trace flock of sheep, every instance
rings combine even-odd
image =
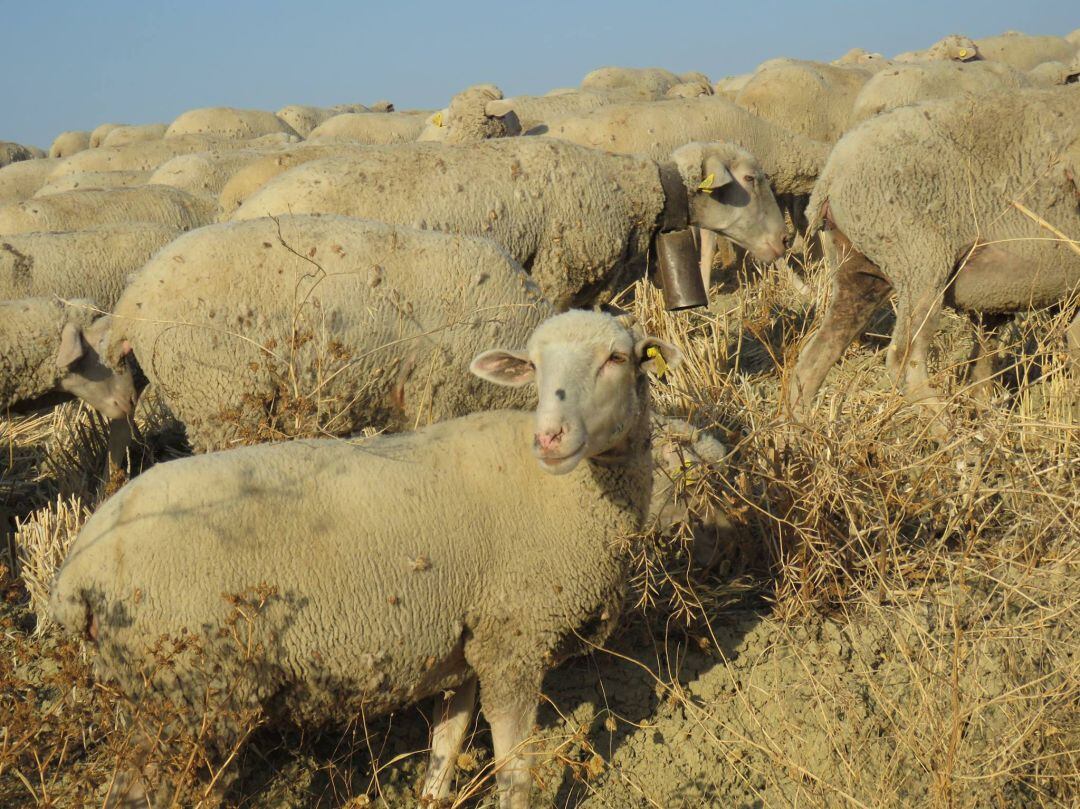
[[[270,706],[302,721],[384,711],[440,694],[423,797],[446,799],[477,695],[491,725],[501,806],[518,809],[529,804],[528,745],[543,675],[562,659],[603,640],[619,615],[629,560],[612,538],[632,534],[656,511],[648,380],[678,367],[679,349],[598,308],[652,268],[658,239],[692,231],[696,253],[675,255],[676,271],[710,283],[718,243],[767,265],[792,248],[830,255],[834,288],[784,393],[789,415],[804,421],[829,369],[892,293],[898,310],[886,367],[911,400],[936,412],[943,406],[929,382],[927,355],[943,305],[971,313],[980,333],[976,383],[989,386],[988,334],[1016,310],[1072,303],[1079,287],[1080,139],[1080,28],[1062,39],[1011,33],[976,41],[956,36],[895,59],[855,50],[832,63],[771,59],[751,74],[719,81],[657,69],[604,68],[586,76],[580,88],[506,99],[493,84],[468,88],[439,111],[395,111],[393,105],[192,110],[168,125],[104,126],[58,136],[47,156],[13,143],[0,146],[0,408],[39,407],[59,392],[80,397],[110,420],[115,460],[130,447],[134,408],[146,383],[186,429],[195,457],[160,464],[128,483],[86,522],[55,582],[50,611],[62,626],[92,643],[101,672],[136,697],[147,686],[195,700],[207,683],[183,668],[143,680],[149,641],[187,627],[221,642],[222,596],[268,581],[277,592],[258,624],[259,665],[244,668],[221,649],[222,671],[238,707]],[[370,427],[392,433],[356,442],[310,439],[248,445],[289,392],[327,410],[321,431],[344,437]],[[135,763],[114,790],[114,805],[146,805],[153,781]],[[1080,313],[1069,331],[1080,361]]]

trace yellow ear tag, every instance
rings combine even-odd
[[[962,58],[966,58],[969,52],[965,49],[960,49],[958,53],[958,55]]]
[[[668,371],[668,367],[659,348],[652,346],[647,349],[646,356],[653,360],[655,367],[654,372],[657,377],[662,379]]]
[[[437,127],[443,127],[443,115],[441,111],[435,114],[432,119],[432,123]]]
[[[698,187],[698,190],[703,191],[709,191],[713,190],[713,186],[715,179],[715,175],[711,172],[701,183]]]

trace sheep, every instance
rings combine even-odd
[[[246,200],[233,216],[234,220],[286,213],[335,213],[451,232],[490,236],[528,270],[543,292],[558,308],[606,302],[643,271],[651,243],[658,230],[678,230],[691,225],[718,231],[754,251],[762,260],[771,261],[783,253],[784,223],[755,157],[731,144],[690,144],[672,153],[670,163],[637,156],[608,154],[551,138],[502,138],[456,147],[422,143],[366,149],[353,156],[312,161],[281,174]]]
[[[503,100],[503,93],[496,85],[484,84],[473,86],[454,96],[448,108],[435,116],[416,139],[422,141],[440,141],[453,144],[471,143],[492,138],[520,135],[521,130],[520,123],[515,113]]]
[[[1066,41],[1071,43],[1080,49],[1080,28],[1077,28],[1065,36]]]
[[[225,144],[219,137],[200,135],[190,135],[165,140],[161,139],[139,142],[123,146],[109,146],[106,138],[106,145],[77,154],[60,162],[55,169],[55,176],[88,172],[121,171],[153,171],[159,166],[176,156],[209,150]],[[252,146],[249,142],[242,145],[246,147]],[[240,148],[242,144],[229,144]]]
[[[1080,52],[1079,50],[1070,63],[1066,64],[1059,61],[1045,62],[1028,71],[1027,75],[1034,86],[1051,86],[1075,83],[1080,81]]]
[[[839,259],[831,297],[817,333],[801,352],[785,399],[791,414],[805,417],[827,372],[893,289],[897,297],[896,323],[885,363],[910,400],[939,413],[942,406],[928,378],[927,355],[943,304],[968,312],[1012,312],[1062,301],[1080,286],[1080,256],[1013,205],[1018,200],[1063,233],[1080,233],[1076,180],[1080,175],[1080,91],[1072,86],[1049,90],[1023,90],[936,101],[896,110],[865,122],[843,138],[834,149],[811,198],[810,212],[814,225],[826,224]],[[985,360],[975,367],[975,385],[985,386]],[[1080,332],[1079,315],[1073,331]]]
[[[909,52],[896,55],[893,61],[903,63],[937,61],[969,62],[985,58],[981,53],[979,44],[970,38],[962,35],[953,34],[945,37],[923,51]]]
[[[98,172],[84,172],[60,175],[49,179],[30,196],[39,197],[73,190],[101,190],[113,188],[130,188],[143,185],[149,180],[151,173],[146,171],[102,171]]]
[[[50,296],[0,301],[0,413],[17,406],[35,407],[56,394],[80,397],[109,419],[126,421],[133,413],[136,395],[131,373],[117,373],[101,359],[102,340],[108,332],[108,318],[93,321],[97,308],[93,302],[84,300],[63,301]]]
[[[109,133],[126,125],[114,123],[104,123],[99,125],[91,132],[88,145],[90,149],[98,148],[103,145],[105,139]]]
[[[549,137],[616,153],[645,155],[660,160],[683,144],[695,141],[730,141],[752,152],[761,162],[777,194],[809,194],[828,153],[828,145],[808,139],[756,115],[718,96],[688,99],[674,99],[658,102],[609,105],[580,116],[553,121],[544,134]]]
[[[352,143],[335,143],[317,144],[303,143],[292,149],[266,155],[240,169],[226,182],[219,195],[218,206],[221,212],[219,221],[227,221],[240,205],[250,196],[275,177],[293,167],[309,161],[326,157],[346,155],[367,148],[363,145]]]
[[[116,365],[129,350],[172,413],[186,426],[190,444],[199,452],[221,449],[257,432],[275,398],[283,375],[296,377],[288,393],[298,399],[317,390],[317,400],[329,410],[327,433],[346,434],[368,427],[401,429],[486,408],[527,405],[520,393],[491,391],[460,374],[465,362],[489,339],[520,341],[552,310],[506,253],[488,240],[431,233],[341,217],[285,216],[214,225],[182,236],[160,251],[132,278],[115,307],[108,354]],[[294,345],[293,328],[302,328],[309,338]],[[225,352],[228,363],[207,362]]]
[[[106,133],[100,145],[110,147],[119,147],[137,143],[160,140],[164,138],[169,125],[162,123],[153,123],[141,125],[120,125]]]
[[[874,73],[857,67],[831,65],[813,62],[787,61],[758,70],[735,98],[735,103],[747,110],[785,128],[820,142],[834,143],[848,128],[853,105],[861,89]]]
[[[867,51],[861,48],[853,48],[830,64],[841,66],[852,66],[875,72],[893,64],[893,60],[889,60],[881,53]]]
[[[754,73],[746,73],[733,76],[729,76],[719,80],[714,85],[715,94],[733,102],[738,94],[753,77]]]
[[[209,151],[192,153],[175,157],[158,167],[149,178],[148,183],[166,185],[181,189],[197,196],[212,198],[216,204],[222,190],[236,172],[280,150],[252,149],[227,149],[217,148]]]
[[[386,113],[343,113],[328,119],[311,131],[307,139],[313,143],[345,142],[378,145],[415,141],[424,129],[431,112],[388,112]]]
[[[518,119],[523,132],[527,134],[536,134],[539,129],[551,121],[569,116],[576,116],[609,104],[619,103],[620,99],[615,96],[605,94],[581,92],[576,89],[567,89],[566,91],[552,92],[542,96],[518,95],[505,100],[505,108],[514,112]]]
[[[319,125],[330,118],[345,113],[362,113],[372,111],[367,107],[360,104],[346,104],[332,107],[318,107],[302,105],[289,105],[277,111],[276,115],[302,137],[306,138]]]
[[[53,158],[44,158],[15,162],[0,168],[0,206],[20,202],[29,198],[46,183],[49,176],[63,160]]]
[[[666,92],[665,97],[670,98],[695,98],[701,96],[708,96],[716,94],[713,88],[709,81],[692,80],[694,81],[685,81],[678,84],[674,85]]]
[[[190,110],[177,117],[169,126],[164,135],[165,139],[192,134],[212,135],[233,140],[249,140],[271,134],[283,134],[299,137],[297,132],[273,113],[268,111],[227,107],[210,107]]]
[[[939,98],[946,98],[968,93],[980,93],[1007,88],[1025,88],[1033,86],[1027,75],[1000,62],[979,61],[968,63],[944,61],[904,65],[878,72],[862,88],[855,100],[850,117],[852,126],[871,117],[898,107]]]
[[[82,131],[66,131],[57,136],[50,147],[48,157],[59,158],[67,157],[85,150],[89,147],[90,132]]]
[[[34,159],[36,157],[34,153],[30,148],[17,143],[0,141],[0,169],[13,163]]]
[[[77,230],[98,225],[125,223],[157,223],[185,230],[208,224],[216,219],[216,204],[171,187],[148,185],[131,188],[114,188],[102,190],[77,190],[48,195],[0,207],[0,235],[41,231],[51,232]]]
[[[421,800],[448,798],[457,756],[471,719],[478,683],[482,709],[491,727],[501,808],[526,809],[531,789],[527,747],[545,674],[564,659],[604,641],[617,622],[627,590],[631,546],[622,540],[641,528],[648,508],[651,480],[648,373],[681,361],[677,347],[633,332],[611,315],[575,310],[550,318],[534,330],[525,351],[489,350],[475,357],[473,374],[502,386],[538,388],[537,410],[490,410],[397,436],[380,436],[355,444],[333,439],[293,441],[238,449],[160,464],[127,485],[85,522],[54,582],[49,612],[66,631],[91,640],[97,672],[137,698],[149,688],[191,706],[190,721],[198,727],[204,684],[198,668],[179,658],[167,672],[150,664],[154,639],[193,630],[229,686],[222,695],[237,710],[255,709],[310,725],[332,716],[380,715],[433,696],[442,700]],[[255,665],[245,666],[228,644],[222,593],[241,593],[260,581],[275,588],[250,628]],[[153,788],[133,766],[119,779],[129,801],[146,800]],[[236,730],[220,724],[215,737],[222,748],[239,741]]]
[[[591,72],[585,76],[580,85],[581,91],[603,94],[615,95],[625,100],[654,100],[662,98],[671,87],[683,81],[678,75],[661,68],[627,68],[610,66],[600,68]]]
[[[0,300],[56,295],[66,298],[86,298],[94,300],[110,312],[131,273],[143,266],[151,255],[178,235],[178,228],[159,224],[113,224],[64,232],[34,232],[0,237]]]
[[[984,59],[1003,62],[1020,71],[1030,70],[1045,61],[1059,61],[1068,64],[1077,52],[1078,46],[1064,38],[1053,36],[1032,36],[1013,31],[997,36],[989,37],[977,40],[979,51]]]

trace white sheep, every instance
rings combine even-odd
[[[97,305],[87,300],[61,301],[52,296],[0,301],[0,413],[17,406],[35,407],[51,395],[64,394],[81,398],[109,419],[124,421],[130,418],[134,410],[136,394],[131,372],[121,372],[102,361],[103,342],[108,332],[108,317],[97,318]]]
[[[89,147],[91,133],[86,131],[66,131],[57,136],[50,147],[48,156],[54,158],[64,158],[85,150]]]
[[[0,168],[0,206],[23,201],[33,196],[47,181],[51,174],[63,160],[54,158],[45,158],[19,161]]]
[[[833,289],[819,329],[800,355],[786,395],[789,410],[797,417],[806,416],[827,372],[894,289],[897,300],[896,320],[886,362],[888,371],[910,400],[936,411],[943,405],[929,381],[928,354],[944,304],[971,313],[1009,313],[1062,302],[1080,288],[1080,259],[1068,243],[1013,204],[1020,202],[1063,234],[1080,233],[1077,181],[1080,169],[1080,88],[1070,86],[1049,90],[1008,91],[931,102],[895,110],[858,125],[835,146],[812,197],[809,212],[815,225],[827,225],[837,261]],[[985,387],[989,364],[984,360],[975,367],[975,385]],[[1080,313],[1071,330],[1080,339]]]
[[[13,163],[34,159],[38,157],[33,148],[12,142],[0,141],[0,169]]]
[[[420,112],[354,113],[339,114],[326,120],[309,133],[308,140],[314,143],[348,142],[362,144],[382,145],[415,141],[424,129],[431,112],[421,110]]]
[[[110,312],[131,273],[143,266],[150,256],[178,235],[178,227],[148,223],[135,224],[121,223],[60,232],[28,232],[0,237],[0,300],[56,295],[66,298],[84,298],[95,301]]]
[[[309,723],[337,717],[384,714],[433,695],[443,701],[433,732],[431,761],[421,792],[427,799],[446,799],[479,687],[481,707],[491,727],[501,807],[527,809],[531,787],[528,745],[544,674],[565,658],[604,641],[619,615],[627,586],[629,553],[623,540],[643,526],[652,485],[647,371],[679,365],[678,349],[654,338],[638,336],[610,316],[575,310],[550,319],[535,330],[525,351],[487,350],[470,367],[485,380],[516,387],[536,383],[537,411],[488,411],[405,434],[362,441],[304,440],[239,449],[160,464],[133,481],[91,516],[75,541],[52,587],[50,613],[68,632],[88,638],[95,647],[98,671],[136,698],[148,687],[180,698],[179,705],[201,706],[205,685],[199,669],[179,659],[168,670],[152,664],[151,645],[164,634],[194,631],[229,686],[222,695],[238,709],[257,708]],[[241,593],[261,582],[276,588],[250,627],[249,666],[230,648],[222,593]],[[117,784],[133,803],[154,789],[131,770]],[[216,737],[226,745],[237,741],[232,728],[221,727]],[[194,706],[189,719],[197,726],[202,717]]]
[[[367,107],[360,104],[345,104],[332,107],[319,107],[303,105],[291,105],[284,107],[276,112],[277,117],[286,123],[301,136],[305,138],[319,125],[330,118],[345,113],[362,113],[372,111]]]
[[[179,155],[209,150],[223,145],[224,141],[220,137],[201,135],[188,135],[167,140],[159,139],[136,142],[120,146],[106,144],[96,149],[87,150],[59,162],[54,169],[55,176],[78,173],[112,171],[152,171],[162,164]],[[240,144],[229,144],[240,149]],[[250,142],[243,145],[250,147]]]
[[[489,341],[521,342],[552,310],[519,266],[489,240],[424,232],[336,216],[283,216],[205,227],[175,240],[132,277],[115,307],[108,352],[115,366],[131,351],[162,400],[186,427],[190,444],[198,451],[222,449],[253,437],[264,439],[273,406],[308,399],[323,408],[322,428],[329,434],[350,434],[366,427],[402,429],[483,409],[528,405],[520,392],[492,389],[461,373],[470,358]],[[210,361],[227,355],[228,363]]]
[[[945,37],[924,50],[899,54],[892,61],[902,63],[941,61],[970,62],[983,58],[978,44],[970,38],[962,35],[953,34]]]
[[[579,86],[585,92],[617,96],[625,100],[654,100],[662,98],[671,87],[684,81],[681,77],[665,69],[659,68],[630,68],[609,66],[597,69],[586,75]]]
[[[88,148],[98,148],[103,145],[105,139],[109,133],[126,125],[114,123],[104,123],[97,126],[90,134]]]
[[[146,184],[152,173],[144,171],[101,171],[99,172],[82,172],[52,176],[30,196],[39,197],[68,191],[83,190],[101,190],[113,188],[130,188]]]
[[[270,155],[281,153],[283,149],[278,147],[258,149],[215,148],[210,150],[177,156],[159,166],[148,179],[147,183],[175,187],[197,196],[210,199],[216,204],[224,187],[235,174],[250,165]]]
[[[651,244],[657,232],[695,226],[720,232],[769,262],[784,253],[784,223],[760,166],[752,155],[732,144],[687,144],[661,163],[638,156],[610,154],[548,138],[501,138],[458,147],[424,143],[367,148],[354,156],[311,161],[281,174],[245,201],[233,216],[236,220],[288,213],[330,213],[492,238],[528,270],[543,292],[558,308],[605,302],[644,272]]]
[[[452,97],[449,107],[432,116],[416,140],[423,141],[439,141],[449,143],[470,143],[497,137],[515,136],[521,134],[521,126],[516,114],[504,100],[502,91],[493,84],[483,84],[470,87]]]
[[[282,134],[299,138],[296,131],[273,113],[269,111],[228,107],[209,107],[190,110],[177,117],[169,126],[164,135],[166,139],[186,135],[199,134],[216,136],[233,140],[249,140],[272,134]]]
[[[1065,38],[1054,36],[1033,36],[1014,31],[1010,31],[1000,35],[975,40],[983,59],[1005,63],[1020,71],[1030,70],[1045,61],[1059,61],[1068,64],[1076,54],[1080,46]]]
[[[115,188],[100,190],[77,190],[58,193],[0,207],[0,235],[44,231],[52,232],[78,230],[94,226],[127,223],[155,223],[172,226],[179,230],[188,230],[215,221],[217,214],[216,203],[196,197],[179,189],[156,185],[146,185],[130,188]]]

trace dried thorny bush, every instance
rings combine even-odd
[[[830,374],[809,422],[794,429],[777,406],[785,375],[813,327],[812,306],[782,273],[745,273],[735,288],[716,288],[709,311],[667,313],[655,288],[639,283],[623,301],[648,332],[680,344],[685,364],[652,387],[659,413],[685,417],[720,440],[729,451],[721,464],[689,463],[673,470],[672,492],[699,520],[625,540],[634,558],[636,606],[612,641],[546,684],[535,774],[546,805],[744,805],[893,807],[1076,806],[1080,790],[1080,384],[1065,355],[1062,337],[1076,304],[1017,317],[1001,351],[998,394],[989,405],[971,398],[963,371],[973,338],[966,319],[946,313],[937,345],[935,384],[948,399],[947,441],[930,438],[926,419],[890,386],[880,350],[892,327],[886,311]],[[72,428],[72,409],[0,422],[5,461],[0,500],[23,524],[5,563],[0,684],[0,805],[94,806],[133,744],[132,727],[159,729],[172,741],[156,752],[163,777],[178,788],[182,805],[214,805],[209,784],[228,778],[207,738],[211,724],[194,728],[176,721],[180,705],[133,705],[107,684],[93,684],[83,651],[48,628],[36,634],[28,590],[35,603],[78,523],[77,512],[97,504],[98,484],[76,486],[103,447]],[[345,730],[318,735],[260,727],[261,716],[228,717],[252,731],[251,744],[236,753],[241,777],[226,793],[227,806],[411,806],[428,739],[423,707],[388,718],[340,717]],[[320,401],[319,382],[351,360],[306,306],[291,333],[266,348],[285,360],[266,369],[279,383],[262,425],[244,441],[323,433],[349,403]],[[488,741],[475,724],[461,760],[454,806],[481,806],[494,784]],[[247,627],[259,618],[260,593],[253,591],[228,604],[237,648],[249,649]],[[175,654],[198,655],[194,636],[158,647],[162,666]],[[811,265],[806,280],[820,302],[828,286],[828,270]],[[302,385],[298,362],[321,369]],[[684,778],[681,792],[663,791],[664,779]]]

